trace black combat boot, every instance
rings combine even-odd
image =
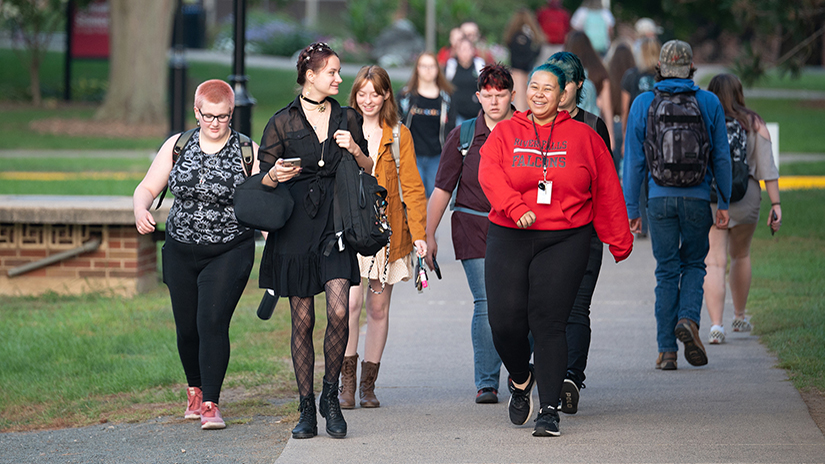
[[[338,397],[338,381],[329,382],[325,379],[323,381],[323,390],[319,402],[319,407],[321,415],[326,419],[326,431],[332,438],[345,438],[347,431],[347,425],[343,417]]]
[[[292,432],[292,436],[297,439],[310,438],[317,436],[317,423],[315,399],[314,393],[310,393],[309,395],[300,397],[300,401],[299,410],[301,414],[298,423]]]

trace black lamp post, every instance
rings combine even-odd
[[[182,0],[177,0],[175,9],[174,23],[173,52],[169,62],[170,70],[169,90],[170,112],[170,134],[178,133],[186,130],[185,125],[185,118],[186,84],[188,63],[185,58],[185,47],[183,37],[183,27]]]
[[[234,41],[233,74],[228,77],[235,91],[235,108],[233,114],[233,126],[236,131],[252,137],[252,128],[251,124],[252,108],[256,102],[245,88],[249,77],[245,75],[245,48],[246,0],[234,0]]]

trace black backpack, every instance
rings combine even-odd
[[[348,151],[344,150],[336,170],[333,206],[336,235],[326,247],[324,254],[328,256],[332,250],[332,246],[337,243],[340,251],[344,249],[344,241],[358,253],[364,256],[373,256],[390,241],[391,230],[386,216],[387,190],[378,184],[377,179],[358,166],[354,158]],[[341,121],[338,129],[347,130],[347,108],[342,106]]]
[[[710,139],[694,92],[669,93],[654,89],[655,96],[648,110],[648,115],[644,148],[647,165],[653,179],[658,185],[674,187],[690,187],[699,185],[704,181],[710,157]]]
[[[749,167],[747,163],[747,135],[741,124],[735,119],[730,117],[726,117],[726,126],[731,158],[731,169],[732,177],[730,203],[740,201],[745,195],[748,187],[749,179]],[[711,201],[714,203],[718,202],[715,177],[711,186]]]

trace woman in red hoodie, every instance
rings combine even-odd
[[[553,64],[542,64],[531,72],[527,89],[528,111],[515,113],[512,119],[498,123],[481,150],[479,181],[492,207],[487,243],[485,268],[489,318],[495,346],[510,375],[508,382],[511,397],[508,408],[511,422],[518,425],[525,424],[533,412],[532,387],[538,382],[540,408],[533,436],[559,436],[557,404],[567,365],[566,323],[587,263],[592,228],[619,262],[631,254],[633,237],[629,229],[622,191],[610,154],[602,140],[588,125],[572,120],[566,111],[559,111],[558,107],[566,82],[564,72]],[[531,349],[528,336],[531,332],[535,341],[534,350],[535,367],[530,364]]]

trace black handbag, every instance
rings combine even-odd
[[[280,185],[275,188],[262,184],[262,178],[268,173],[262,172],[249,177],[236,187],[234,195],[234,206],[236,218],[241,225],[264,231],[274,231],[283,227],[291,215],[294,207],[294,201],[291,194],[286,187]]]

